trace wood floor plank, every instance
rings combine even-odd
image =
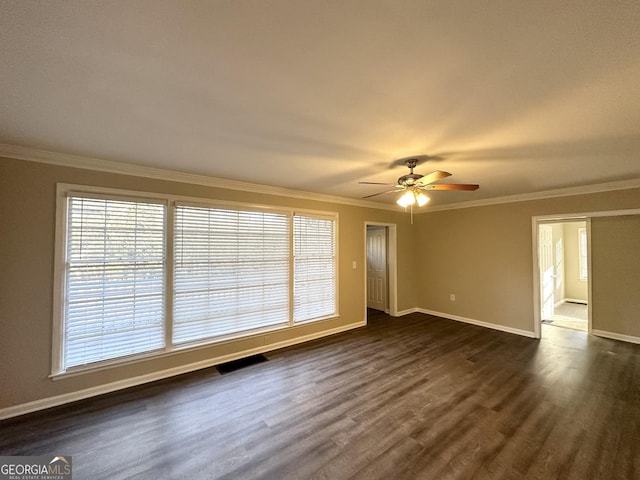
[[[74,479],[278,479],[351,479],[600,480],[640,478],[640,346],[589,336],[582,332],[544,325],[541,341],[421,314],[395,318],[371,311],[367,327],[266,354],[268,361],[222,375],[213,368],[0,422],[0,455],[70,454],[73,458]]]

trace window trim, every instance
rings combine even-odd
[[[339,213],[335,212],[231,201],[140,191],[62,183],[57,183],[56,188],[53,296],[52,355],[50,378],[54,380],[94,372],[147,360],[165,357],[262,335],[275,331],[300,328],[312,323],[339,318]],[[65,281],[68,219],[67,197],[76,195],[94,198],[101,198],[159,203],[165,205],[166,210],[165,229],[164,235],[166,252],[165,265],[165,338],[164,347],[157,350],[100,361],[85,365],[63,369]],[[286,214],[289,220],[290,241],[289,258],[290,285],[289,290],[289,318],[287,324],[266,327],[246,332],[235,333],[177,345],[172,344],[173,311],[174,249],[175,208],[178,204],[211,208],[234,209]],[[335,314],[302,322],[293,322],[293,217],[298,214],[335,220],[334,234],[336,244],[335,267]]]
[[[55,229],[53,299],[53,318],[51,378],[82,371],[93,371],[97,368],[152,356],[156,356],[167,351],[165,342],[165,347],[151,351],[104,360],[85,365],[64,369],[64,312],[66,292],[66,268],[68,217],[68,197],[73,196],[81,196],[87,198],[128,200],[159,204],[164,205],[166,214],[165,225],[165,248],[167,248],[167,238],[169,211],[169,201],[162,196],[132,191],[89,187],[66,184],[57,184],[56,199],[56,225]],[[169,304],[165,298],[165,339],[167,327],[171,313],[168,308]],[[169,260],[169,251],[165,257],[165,273]],[[167,282],[168,278],[165,278],[165,289],[169,286]],[[166,297],[168,290],[164,291]]]

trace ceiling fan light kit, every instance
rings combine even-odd
[[[431,199],[418,190],[412,188],[406,190],[405,193],[400,196],[396,202],[399,205],[404,208],[411,206],[417,203],[418,206],[421,207],[427,204]]]
[[[413,207],[416,203],[419,208],[425,205],[431,200],[421,190],[466,190],[471,191],[479,189],[479,185],[475,184],[439,184],[433,183],[444,178],[451,176],[451,173],[437,170],[427,175],[416,174],[412,171],[418,164],[418,158],[412,158],[405,161],[405,163],[410,170],[409,174],[399,177],[396,184],[381,183],[375,182],[358,182],[361,184],[371,184],[393,186],[395,189],[366,196],[362,198],[368,198],[379,195],[390,193],[398,193],[403,192],[401,196],[397,199],[396,203],[404,208],[410,207],[411,213],[411,220],[413,224]]]

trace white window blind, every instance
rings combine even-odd
[[[186,200],[150,193],[143,198],[138,192],[60,184],[58,190],[54,300],[55,307],[52,358],[52,375],[89,370],[118,362],[165,353],[203,343],[257,334],[307,321],[337,316],[337,215],[318,213],[298,214],[291,210],[256,206],[219,206],[202,204],[199,199]]]
[[[294,323],[336,315],[336,256],[335,219],[330,219],[296,214],[293,219],[294,229]]]
[[[176,209],[175,222],[175,241],[173,343],[193,341],[281,324],[287,324],[289,315],[289,215],[277,213],[210,208],[178,205]]]
[[[165,208],[162,204],[71,196],[68,200],[66,270],[63,321],[64,328],[63,369],[158,349],[164,347],[165,277]]]

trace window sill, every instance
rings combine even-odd
[[[218,337],[201,341],[184,344],[175,345],[165,350],[160,350],[99,362],[86,366],[73,367],[65,371],[57,372],[50,374],[48,378],[54,381],[98,372],[134,364],[145,361],[170,357],[176,355],[195,351],[211,347],[249,339],[265,335],[270,333],[294,329],[311,324],[340,318],[339,314],[320,318],[297,322],[292,325],[287,324],[264,328],[249,334],[236,334]]]

